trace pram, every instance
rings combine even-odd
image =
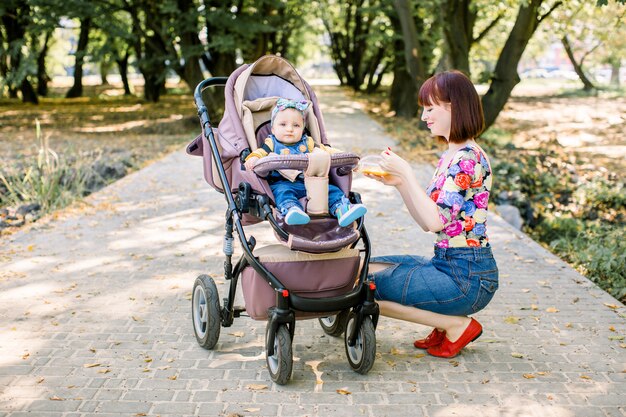
[[[342,189],[353,203],[361,203],[360,195],[349,191],[353,171],[360,159],[352,153],[337,153],[320,157],[318,153],[268,156],[259,161],[252,172],[246,171],[243,163],[246,156],[260,145],[270,131],[270,111],[278,97],[309,100],[311,104],[305,116],[307,132],[318,143],[328,145],[321,112],[314,92],[288,61],[278,56],[268,55],[251,64],[244,64],[227,77],[209,78],[200,83],[195,90],[194,97],[203,132],[186,147],[189,154],[203,157],[204,177],[209,184],[224,195],[227,203],[223,251],[225,255],[224,270],[225,279],[230,282],[228,296],[221,305],[216,284],[209,275],[200,275],[195,281],[192,294],[192,316],[194,332],[199,345],[212,350],[218,342],[221,326],[228,327],[244,312],[255,320],[267,320],[265,336],[266,359],[271,379],[278,384],[284,384],[290,379],[293,367],[292,344],[296,320],[317,318],[325,332],[334,337],[344,333],[346,355],[353,370],[362,374],[369,372],[375,360],[376,348],[375,332],[379,311],[374,299],[375,284],[367,279],[371,245],[362,218],[348,227],[340,227],[335,218],[324,213],[323,200],[312,195],[327,187],[328,180]],[[317,190],[301,201],[312,218],[307,226],[288,226],[273,205],[273,195],[264,176],[277,169],[296,169],[304,172],[307,186]],[[225,86],[225,111],[217,130],[212,127],[202,94],[208,87]],[[267,220],[280,243],[257,248],[254,236],[247,237],[244,227]],[[237,283],[241,276],[245,308],[234,306]],[[233,230],[237,231],[243,253],[233,266],[234,243]]]

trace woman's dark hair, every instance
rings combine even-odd
[[[470,79],[460,71],[453,70],[436,74],[425,81],[421,87],[418,96],[418,104],[422,106],[439,105],[446,103],[451,103],[451,128],[449,142],[459,143],[472,138],[476,138],[485,128],[484,116],[481,101],[477,92]]]

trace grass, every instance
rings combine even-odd
[[[191,94],[166,94],[159,103],[147,103],[135,96],[127,97],[116,94],[120,91],[111,87],[89,87],[86,92],[88,96],[75,99],[65,99],[51,94],[51,98],[43,98],[37,106],[6,99],[0,100],[0,145],[3,150],[3,163],[0,169],[0,208],[14,210],[22,204],[38,203],[41,207],[40,215],[62,208],[126,174],[142,167],[176,149],[180,149],[196,135],[200,129]],[[4,228],[1,233],[10,233],[16,229]]]
[[[606,90],[588,94],[577,90],[551,89],[550,95],[541,95],[537,85],[531,84],[529,89],[518,88],[519,96],[513,96],[493,127],[482,135],[480,142],[491,155],[495,177],[492,199],[493,205],[507,203],[517,206],[524,220],[524,231],[537,241],[622,302],[626,302],[626,244],[624,240],[626,215],[626,193],[623,174],[626,170],[623,114],[626,114],[626,99],[620,90]],[[365,95],[348,92],[353,98],[362,102],[371,115],[377,119],[398,142],[409,159],[435,163],[444,148],[433,140],[428,132],[419,129],[416,120],[395,119],[390,111],[384,92],[374,95]]]

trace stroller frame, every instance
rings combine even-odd
[[[369,372],[375,360],[376,344],[374,331],[378,321],[379,309],[374,299],[375,284],[367,279],[371,248],[363,217],[356,222],[360,238],[350,246],[354,248],[361,239],[365,248],[358,251],[363,254],[361,267],[357,282],[352,290],[342,295],[320,298],[303,297],[292,292],[253,255],[256,244],[254,236],[247,238],[242,221],[244,213],[266,220],[278,235],[286,239],[290,236],[277,222],[270,206],[270,199],[267,195],[253,193],[250,183],[241,182],[234,197],[218,148],[209,116],[209,112],[201,95],[207,88],[226,86],[229,77],[212,77],[200,82],[195,89],[194,98],[202,129],[202,133],[209,143],[212,157],[222,185],[222,191],[227,202],[223,245],[224,259],[224,277],[229,283],[228,297],[223,299],[223,308],[219,302],[217,288],[212,278],[207,275],[200,275],[195,281],[192,299],[192,317],[197,341],[204,348],[213,350],[219,338],[220,326],[228,327],[247,309],[234,306],[237,283],[242,272],[249,265],[271,286],[275,293],[275,306],[268,310],[265,344],[268,368],[272,381],[284,385],[291,377],[293,359],[291,347],[295,331],[296,311],[314,313],[329,313],[328,317],[320,317],[319,321],[324,331],[331,336],[339,336],[344,332],[346,354],[353,370],[362,374]],[[244,252],[236,263],[232,261],[235,229]],[[359,193],[350,192],[348,197],[352,203],[361,203]],[[242,164],[246,153],[239,157]]]

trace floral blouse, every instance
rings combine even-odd
[[[453,157],[448,167],[442,167],[446,153],[440,159],[432,180],[426,191],[430,198],[437,203],[440,217],[444,227],[441,231],[437,233],[436,246],[443,248],[460,247],[472,247],[485,246],[489,243],[486,231],[486,224],[489,194],[492,183],[492,174],[485,155],[478,147],[467,146],[458,150]]]

